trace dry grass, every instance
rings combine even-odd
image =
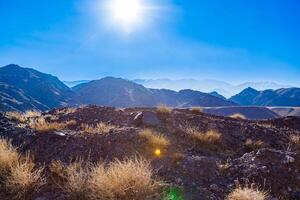
[[[5,139],[0,139],[0,177],[6,176],[9,172],[11,168],[11,167],[15,166],[16,162],[17,164],[20,157],[19,153],[17,152],[17,148],[16,148],[10,143],[12,142]]]
[[[227,200],[267,200],[268,198],[268,194],[265,192],[257,190],[259,189],[248,188],[250,187],[241,188],[243,187],[238,187],[231,192],[226,199]]]
[[[99,123],[94,126],[86,124],[82,124],[81,126],[84,132],[92,134],[104,134],[108,133],[112,130],[116,128],[116,126],[107,124],[108,123],[101,122]]]
[[[44,169],[43,167],[37,168],[32,160],[29,155],[28,153],[24,159],[20,159],[16,164],[17,165],[11,166],[11,168],[10,173],[5,182],[6,186],[16,199],[28,199],[31,193],[35,191],[36,191],[45,183],[44,179],[42,175]]]
[[[191,110],[194,114],[198,114],[203,112],[203,109],[200,107],[192,107]]]
[[[154,179],[153,178],[153,173],[149,162],[142,159],[134,158],[132,159],[126,159],[122,161],[117,160],[111,163],[107,166],[100,164],[94,165],[88,164],[81,161],[73,163],[68,166],[64,166],[61,162],[54,162],[51,167],[51,171],[62,178],[60,179],[65,181],[61,186],[65,192],[69,195],[70,199],[83,200],[83,199],[96,200],[113,200],[117,199],[124,200],[133,200],[148,199],[152,196],[159,193],[163,183]]]
[[[55,114],[60,115],[61,114],[66,115],[70,114],[75,113],[77,109],[75,108],[63,108],[65,109],[60,109],[55,111]]]
[[[75,120],[68,121],[63,123],[54,122],[50,122],[46,121],[44,117],[39,117],[39,118],[32,120],[29,124],[30,127],[41,133],[51,132],[58,131],[65,129],[69,126],[77,124]]]
[[[204,133],[197,130],[197,129],[190,127],[186,129],[186,133],[197,143],[201,143],[200,144],[209,146],[214,145],[212,146],[220,144],[221,134],[218,132],[214,130],[210,130]]]
[[[265,143],[264,142],[260,140],[254,141],[250,139],[247,139],[244,145],[247,150],[252,151],[265,147]]]
[[[166,149],[170,144],[170,143],[169,139],[162,135],[157,133],[150,129],[146,129],[139,132],[139,137],[143,139],[146,139],[148,144],[149,144],[151,148],[157,148]]]
[[[230,115],[229,117],[236,119],[242,120],[246,120],[247,118],[243,115],[239,113],[235,113],[237,114]]]
[[[156,110],[158,114],[165,115],[169,115],[172,111],[172,109],[163,104],[161,104],[157,106]]]
[[[30,118],[34,118],[42,116],[41,115],[41,113],[37,111],[33,110],[30,110],[23,113],[15,111],[7,112],[6,115],[9,119],[12,119],[18,121],[22,123],[24,123],[30,119]]]
[[[91,192],[91,199],[111,200],[114,199],[126,200],[130,200],[153,199],[150,197],[159,196],[161,187],[163,186],[162,182],[153,179],[153,174],[152,170],[148,161],[141,159],[135,158],[133,159],[127,159],[123,161],[116,160],[116,161],[110,164],[108,168],[106,168],[100,164],[94,167],[91,172],[91,178],[88,185],[90,186]]]

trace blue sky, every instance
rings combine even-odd
[[[100,9],[103,0],[0,0],[0,66],[13,63],[32,68],[58,76],[62,80],[96,79],[106,76],[116,76],[130,79],[141,78],[168,78],[177,79],[186,78],[223,80],[232,83],[239,83],[249,81],[271,81],[300,86],[300,0],[254,0],[250,1],[238,0],[142,0],[155,8],[144,15],[141,25],[129,33],[125,32],[116,26],[111,26],[108,13]]]

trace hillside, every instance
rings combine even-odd
[[[160,104],[164,104],[168,106],[175,107],[207,106],[232,106],[237,104],[230,101],[209,94],[191,90],[183,90],[176,92],[171,90],[161,89],[148,89],[143,86],[130,81],[118,78],[108,77],[95,81],[91,81],[91,82],[78,85],[73,88],[75,95],[72,101],[73,104],[88,104],[103,105],[119,107],[154,107]]]
[[[22,111],[30,109],[44,110],[48,110],[55,107],[65,106],[69,100],[70,96],[72,93],[70,89],[66,86],[57,78],[51,75],[45,74],[29,68],[23,68],[17,65],[7,65],[7,66],[0,68],[0,97],[1,101],[0,106],[0,110],[4,111],[11,110],[18,110]]]
[[[252,88],[247,88],[240,93],[230,98],[230,100],[231,100],[241,105],[245,105],[268,106],[300,106],[300,88],[289,88],[274,90],[270,90],[258,91]]]
[[[135,200],[146,199],[161,200],[165,194],[171,200],[170,194],[184,200],[195,200],[224,199],[239,185],[243,186],[251,184],[252,187],[262,189],[268,193],[271,199],[299,199],[300,153],[299,142],[300,118],[294,117],[261,121],[252,121],[220,117],[184,109],[165,109],[158,110],[151,108],[146,109],[140,108],[117,109],[109,107],[88,106],[76,109],[72,108],[55,109],[41,115],[37,113],[20,116],[14,113],[0,114],[0,137],[11,139],[21,154],[30,151],[37,169],[41,169],[44,183],[33,190],[14,190],[10,187],[5,189],[0,185],[0,197],[4,200],[11,199],[14,195],[21,194],[26,195],[21,200],[43,199],[74,200],[72,199],[91,200],[99,199],[103,194],[112,195],[111,200]],[[151,183],[157,184],[153,190]],[[17,187],[19,182],[17,180],[14,187]],[[158,196],[153,197],[154,193]]]

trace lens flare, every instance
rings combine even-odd
[[[154,153],[157,157],[161,156],[161,150],[160,149],[156,149]]]

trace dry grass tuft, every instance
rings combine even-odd
[[[5,139],[0,139],[0,177],[6,176],[9,172],[11,168],[11,167],[15,166],[16,162],[17,164],[20,157],[19,153],[17,152],[17,148],[16,148],[10,143],[12,142]]]
[[[34,129],[39,132],[42,133],[58,131],[65,129],[69,126],[77,124],[75,120],[68,121],[63,123],[54,122],[50,122],[46,121],[44,117],[39,117],[39,118],[32,120],[29,124],[30,128]]]
[[[291,135],[290,136],[290,140],[293,144],[300,145],[300,135],[298,134],[293,134]]]
[[[237,114],[230,115],[229,117],[236,119],[242,120],[246,120],[247,118],[243,115],[239,113],[235,113]]]
[[[6,180],[5,184],[6,186],[16,199],[29,199],[28,195],[32,194],[32,192],[37,191],[45,182],[45,181],[42,175],[44,168],[42,167],[37,168],[31,159],[29,154],[28,153],[24,159],[20,159],[16,164],[17,165],[11,166],[11,168],[10,173]]]
[[[34,118],[42,116],[41,115],[41,113],[37,111],[33,110],[30,110],[23,113],[15,111],[7,112],[6,115],[9,119],[12,119],[18,121],[22,123],[24,123],[30,119],[30,118]]]
[[[135,159],[127,159],[123,161],[116,160],[112,163],[106,168],[100,164],[94,167],[91,172],[91,178],[88,185],[90,186],[91,192],[91,199],[96,199],[109,200],[113,199],[128,200],[132,200],[149,199],[152,197],[160,195],[160,190],[163,185],[162,182],[152,179],[153,173],[149,162],[143,159],[133,158]]]
[[[101,122],[99,123],[94,126],[86,124],[82,124],[81,126],[84,132],[92,134],[104,134],[108,133],[112,130],[116,128],[116,126],[107,124],[108,123]]]
[[[268,194],[265,192],[257,190],[259,189],[248,188],[250,187],[241,188],[243,187],[238,187],[231,192],[226,199],[227,200],[267,200],[268,198]]]
[[[265,143],[264,142],[260,140],[254,141],[250,139],[247,139],[244,145],[247,150],[252,151],[265,147]]]
[[[61,109],[57,110],[56,109],[55,114],[59,114],[57,115],[61,114],[66,115],[70,114],[75,113],[77,109],[75,108],[65,108]]]
[[[199,143],[202,145],[212,146],[220,144],[221,134],[218,132],[214,130],[210,130],[204,133],[197,130],[197,129],[190,127],[186,129],[186,133],[197,143]]]
[[[192,107],[191,110],[194,114],[198,114],[203,112],[203,109],[200,107]]]
[[[150,129],[146,129],[139,132],[139,137],[147,140],[147,142],[150,146],[152,148],[157,148],[166,149],[170,144],[170,143],[169,139],[162,135],[157,133]]]
[[[172,111],[172,109],[163,104],[161,104],[157,106],[156,110],[158,114],[165,115],[169,115]]]
[[[116,199],[125,200],[133,200],[148,199],[156,194],[159,195],[162,187],[164,186],[162,182],[153,179],[153,173],[149,162],[143,159],[134,158],[132,159],[126,159],[122,161],[117,160],[106,166],[102,164],[93,165],[79,161],[73,163],[68,166],[64,166],[61,162],[57,162],[52,163],[51,170],[56,176],[60,176],[64,183],[61,184],[62,189],[69,195],[70,199],[81,200],[85,199],[94,200],[112,200]]]

